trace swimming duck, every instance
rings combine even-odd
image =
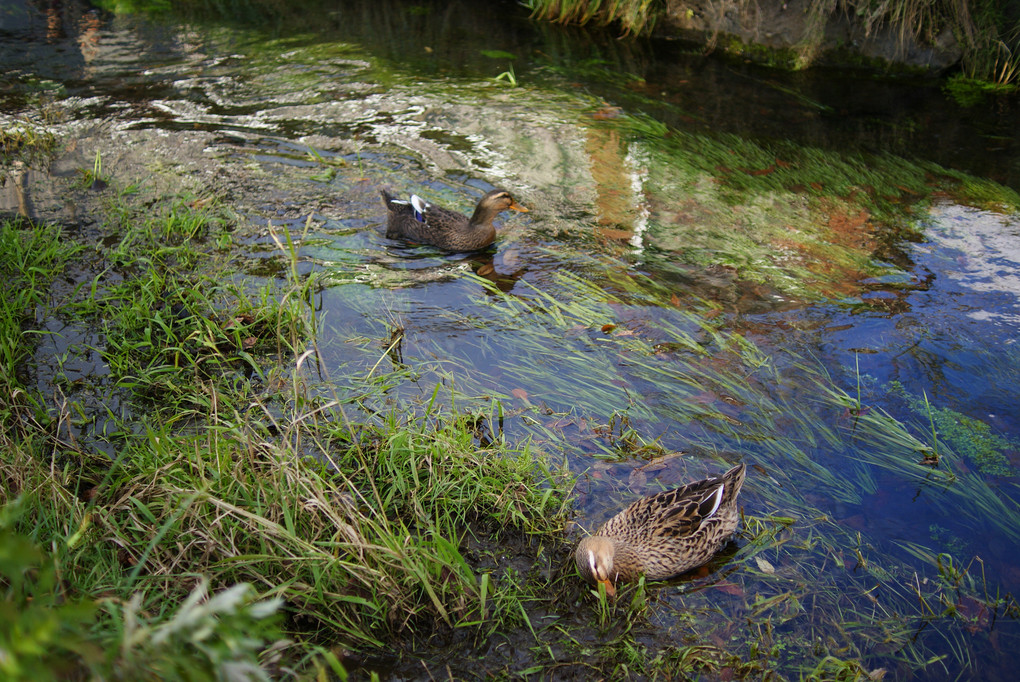
[[[615,596],[617,582],[635,580],[643,573],[648,580],[667,579],[706,563],[722,546],[736,528],[739,519],[736,500],[745,476],[745,464],[741,463],[720,476],[703,480],[637,500],[603,524],[593,535],[582,540],[575,551],[575,562],[580,573],[588,582],[605,584],[607,596]]]
[[[526,213],[528,209],[518,204],[507,190],[495,189],[484,195],[479,201],[471,218],[441,207],[430,204],[417,195],[412,195],[409,201],[398,200],[385,190],[381,190],[388,212],[388,219],[386,237],[391,238],[401,238],[420,243],[430,244],[449,251],[471,251],[483,249],[495,240],[495,228],[492,221],[499,212],[509,209]]]

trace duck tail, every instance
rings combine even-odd
[[[726,489],[725,496],[727,500],[734,498],[739,492],[743,484],[746,473],[746,463],[742,462],[719,477],[724,483]]]

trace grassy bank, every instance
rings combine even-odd
[[[16,295],[4,299],[2,365],[0,531],[3,541],[0,664],[7,680],[63,675],[126,679],[213,679],[232,671],[252,679],[326,666],[339,673],[361,661],[352,651],[369,652],[398,635],[424,637],[436,629],[481,632],[518,622],[532,586],[475,552],[470,563],[462,553],[463,543],[475,533],[533,553],[542,549],[531,537],[555,533],[564,524],[564,478],[522,449],[477,446],[470,421],[451,415],[350,424],[341,399],[310,390],[305,369],[314,359],[313,317],[306,304],[310,281],[294,278],[258,284],[235,278],[218,246],[229,241],[229,215],[180,201],[151,205],[143,212],[111,202],[102,235],[70,235],[52,227],[7,220],[0,227],[0,270]],[[42,328],[59,319],[79,341],[53,364],[39,353]],[[90,351],[100,357],[102,370],[86,375],[76,370],[74,358]]]
[[[836,0],[825,3],[812,3],[807,11],[800,43],[777,49],[737,43],[734,51],[753,59],[767,63],[809,66],[817,54],[828,23],[850,16],[857,31],[869,37],[886,26],[897,34],[903,47],[909,38],[921,45],[937,45],[944,30],[951,31],[963,54],[962,79],[985,83],[993,89],[1014,91],[1020,77],[1020,14],[993,0],[981,0],[971,3],[928,2],[924,0],[901,0],[891,3],[871,3],[864,0]],[[745,22],[770,12],[768,7],[748,12],[746,3],[732,2],[716,7],[699,2],[668,2],[664,0],[534,0],[529,3],[535,17],[556,22],[583,24],[591,22],[618,25],[627,35],[647,32],[657,25],[666,33],[670,29],[663,24],[680,16],[716,16],[717,25],[708,27],[710,46],[715,46],[718,35],[735,16],[746,16]]]

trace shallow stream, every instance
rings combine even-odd
[[[312,379],[355,400],[367,417],[394,407],[423,413],[432,402],[482,417],[488,437],[524,443],[576,474],[577,525],[588,530],[632,499],[746,461],[753,464],[742,497],[744,513],[771,531],[744,531],[710,570],[657,587],[642,641],[649,648],[699,639],[721,646],[757,629],[756,642],[796,634],[805,647],[784,660],[787,678],[812,669],[827,651],[856,658],[899,679],[1010,679],[1020,631],[1013,595],[1020,589],[1020,347],[1020,106],[1016,98],[963,108],[931,80],[886,80],[869,74],[816,70],[791,75],[697,52],[692,46],[534,23],[517,3],[373,2],[306,3],[299,13],[251,6],[250,16],[163,18],[107,14],[81,3],[10,3],[0,16],[0,125],[28,117],[48,123],[68,148],[51,167],[18,172],[0,191],[0,211],[68,224],[95,219],[97,208],[68,198],[66,181],[101,156],[104,172],[152,191],[218,197],[239,216],[237,267],[255,277],[280,277],[287,266],[271,234],[286,229],[298,240],[301,274],[318,278],[318,359]],[[531,212],[501,216],[496,244],[480,254],[450,254],[385,238],[381,186],[468,212],[482,194],[495,186],[509,189]],[[457,676],[484,674],[465,661]]]

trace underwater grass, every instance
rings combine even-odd
[[[669,291],[640,276],[599,270],[603,279],[561,271],[538,287],[523,280],[507,295],[484,279],[467,274],[462,277],[479,285],[478,311],[444,313],[459,342],[453,348],[430,336],[405,339],[401,363],[417,380],[449,387],[443,395],[429,397],[480,415],[499,403],[503,439],[526,439],[543,450],[565,450],[572,470],[579,475],[600,459],[613,462],[665,461],[679,444],[688,455],[716,456],[737,449],[757,467],[744,503],[756,511],[745,516],[745,541],[712,599],[725,595],[727,613],[745,614],[754,635],[735,635],[732,621],[695,594],[684,595],[666,590],[657,608],[684,623],[695,612],[686,644],[694,647],[709,631],[734,644],[742,666],[786,677],[793,669],[808,677],[869,674],[895,660],[913,671],[957,671],[987,646],[988,640],[943,605],[954,598],[935,578],[941,570],[937,551],[880,543],[854,520],[884,486],[908,487],[950,516],[1012,538],[1019,521],[1005,490],[997,490],[981,477],[956,470],[954,452],[940,440],[943,466],[933,470],[924,459],[934,446],[924,424],[903,424],[877,406],[883,390],[857,378],[856,396],[843,390],[816,359],[759,347],[747,336],[723,330],[723,320],[671,306]],[[631,635],[619,651],[591,665],[604,672],[622,670],[618,656],[630,657],[627,670],[668,671],[676,653],[641,649]],[[1012,619],[1011,597],[1003,601],[987,583],[964,582],[955,598]],[[640,466],[618,482],[602,479],[599,495],[606,508],[616,508],[644,492]],[[617,613],[613,618],[640,623],[640,617]],[[590,618],[607,622],[596,603]],[[491,369],[483,375],[473,370],[481,360]],[[651,441],[666,423],[673,432]],[[407,406],[423,405],[406,390]],[[964,543],[958,552],[980,552]],[[500,343],[513,330],[513,344]]]

